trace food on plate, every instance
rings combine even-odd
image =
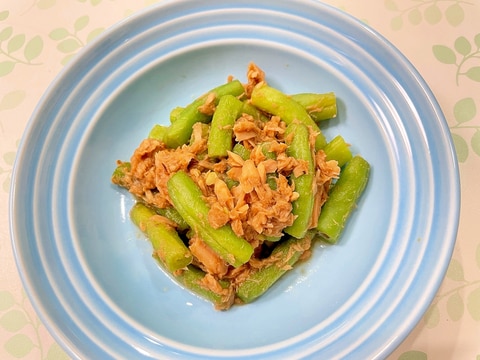
[[[118,161],[112,176],[113,183],[127,189],[138,200],[131,211],[131,219],[145,234],[152,243],[154,256],[168,273],[187,288],[212,302],[217,310],[226,310],[235,304],[250,303],[266,292],[277,280],[297,263],[310,257],[312,245],[318,240],[333,244],[337,242],[345,225],[368,181],[370,165],[361,156],[352,154],[349,146],[339,134],[329,142],[321,130],[321,121],[335,117],[337,112],[335,93],[306,93],[289,95],[269,85],[262,70],[252,62],[248,67],[246,84],[231,78],[224,84],[209,91],[185,107],[176,107],[170,112],[170,126],[155,125],[134,152],[129,161]]]

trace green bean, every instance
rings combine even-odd
[[[156,213],[167,218],[168,219],[174,222],[178,231],[183,232],[189,229],[189,226],[174,207],[161,208],[157,208],[155,207],[154,209]]]
[[[121,162],[115,169],[112,175],[111,180],[114,184],[124,187],[128,187],[128,182],[126,182],[125,177],[126,173],[130,171],[131,169],[131,163],[129,162]]]
[[[174,228],[160,221],[155,218],[156,212],[138,201],[133,207],[130,214],[132,220],[146,235],[152,244],[154,251],[154,257],[158,258],[166,267],[168,271],[172,272],[184,268],[192,262],[192,254],[183,242]]]
[[[174,108],[170,111],[170,113],[169,120],[170,118],[170,123],[174,123],[177,119],[179,114],[184,110],[184,107],[178,106]]]
[[[338,166],[341,167],[351,160],[352,155],[349,144],[347,144],[342,136],[338,135],[329,142],[323,149],[326,155],[326,160],[335,160],[338,162]]]
[[[329,197],[323,206],[319,216],[317,228],[319,235],[328,242],[333,244],[337,242],[344,227],[355,207],[357,202],[364,190],[368,181],[369,176],[370,166],[368,162],[360,156],[356,155],[344,166],[336,183],[330,192]]]
[[[201,284],[202,279],[206,276],[205,272],[194,266],[190,265],[186,269],[179,272],[174,277],[184,286],[196,294],[213,303],[217,309],[221,310],[229,307],[228,299],[217,293],[207,288]],[[220,283],[221,287],[225,289],[229,287],[229,282],[225,280],[221,280]]]
[[[291,98],[295,101],[299,103],[305,108],[312,119],[316,122],[333,118],[335,118],[337,114],[337,110],[336,97],[332,91],[328,93],[303,93],[291,95]]]
[[[179,171],[170,177],[167,183],[168,193],[174,206],[179,213],[189,225],[191,229],[195,231],[209,247],[228,263],[236,267],[248,262],[253,252],[253,247],[245,240],[235,234],[229,225],[226,225],[216,229],[211,226],[208,221],[208,216],[209,208],[207,204],[203,199],[203,195],[200,189],[190,177],[184,171]]]
[[[247,279],[238,286],[236,293],[237,297],[245,303],[249,303],[256,299],[266,292],[277,281],[296,263],[304,252],[310,245],[312,238],[312,233],[308,232],[304,238],[300,239],[290,238],[285,240],[277,245],[272,252],[270,259],[276,260],[249,275]]]
[[[313,191],[315,180],[315,164],[309,140],[310,135],[309,130],[306,125],[298,122],[293,122],[286,128],[286,136],[293,135],[292,140],[287,149],[287,154],[297,159],[307,161],[308,165],[308,173],[303,174],[298,177],[291,176],[295,186],[295,190],[299,195],[298,199],[292,203],[292,212],[296,217],[292,225],[284,229],[284,232],[297,238],[303,238],[311,223],[311,219],[313,211],[314,201]]]
[[[207,143],[209,157],[214,158],[227,157],[227,151],[231,151],[233,146],[233,127],[243,105],[244,104],[233,95],[225,95],[221,97],[214,113],[210,127],[210,132]]]
[[[292,123],[295,119],[303,123],[307,126],[311,126],[314,131],[318,132],[316,140],[316,150],[321,149],[325,146],[327,142],[319,127],[309,115],[303,106],[294,100],[289,96],[278,90],[267,85],[257,85],[253,90],[251,96],[251,103],[262,111],[278,116],[288,124]]]
[[[153,139],[155,139],[163,142],[163,140],[167,131],[167,127],[165,126],[160,125],[156,124],[151,130],[148,136],[148,138]]]
[[[218,104],[219,99],[223,96],[228,94],[238,96],[244,92],[244,88],[240,81],[234,80],[213,89],[188,105],[177,115],[176,119],[169,127],[164,139],[165,144],[170,148],[175,148],[184,144],[188,141],[191,135],[193,125],[197,122],[210,122],[212,117],[211,115],[207,115],[199,111],[199,108],[204,105],[209,95],[213,93],[215,96],[215,104]]]
[[[241,144],[240,143],[236,143],[234,146],[232,152],[240,156],[243,160],[246,160],[250,158],[251,152],[247,149]]]
[[[251,116],[256,120],[259,120],[263,122],[267,122],[269,119],[265,114],[256,107],[252,105],[247,101],[243,101],[243,106],[241,110],[241,113],[247,114]]]

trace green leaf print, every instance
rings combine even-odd
[[[462,36],[459,37],[455,40],[452,48],[442,44],[433,45],[432,50],[434,55],[437,60],[444,64],[451,65],[455,65],[456,69],[455,77],[456,79],[456,84],[459,85],[459,80],[462,75],[469,79],[480,83],[480,66],[474,65],[480,63],[480,34],[476,34],[473,40],[476,46],[474,48],[471,42],[466,37]]]
[[[75,55],[83,47],[102,32],[104,31],[104,28],[96,28],[87,32],[86,36],[84,36],[90,22],[90,18],[86,15],[77,18],[74,22],[72,31],[63,27],[54,29],[49,34],[50,39],[58,41],[57,48],[60,52],[64,53],[65,55],[61,62],[64,65],[68,63]]]
[[[14,61],[7,61],[0,62],[0,77],[5,76],[12,72],[16,64]]]
[[[446,19],[450,25],[455,26],[456,26],[460,25],[463,21],[465,17],[465,12],[463,8],[457,3],[451,5],[446,9],[445,14]]]
[[[34,347],[35,346],[31,339],[25,334],[20,333],[11,337],[4,345],[7,352],[14,357],[18,358],[22,358],[29,354]]]
[[[7,50],[9,54],[14,52],[18,50],[25,44],[25,40],[26,38],[24,34],[20,34],[13,36],[8,42],[7,46]]]
[[[454,106],[454,116],[457,123],[464,123],[473,120],[476,115],[476,106],[473,98],[465,98],[458,101]]]
[[[408,351],[399,356],[398,360],[427,360],[427,354],[424,352],[413,350],[409,351]]]
[[[478,287],[470,293],[467,297],[467,308],[470,314],[474,320],[479,321],[480,321],[480,287]]]
[[[456,152],[457,156],[459,162],[464,163],[467,159],[469,154],[469,150],[468,145],[464,138],[454,133],[452,133],[452,137]]]
[[[480,48],[480,33],[478,34],[474,37],[475,46],[476,44],[477,48]]]
[[[1,11],[0,14],[0,21],[6,20],[7,19],[9,15],[9,11],[7,10],[3,11]]]
[[[14,309],[5,313],[0,319],[0,326],[7,331],[12,332],[16,332],[20,330],[29,323],[26,317],[24,312],[16,309]]]
[[[9,26],[0,31],[0,42],[4,41],[8,39],[12,36],[13,32],[13,27]]]
[[[417,8],[415,8],[408,12],[408,18],[409,22],[413,25],[418,25],[422,22],[423,18],[421,11]]]
[[[457,321],[461,319],[464,313],[464,308],[465,308],[462,296],[458,292],[454,292],[453,294],[448,297],[446,305],[448,315],[453,321]]]
[[[456,123],[456,124],[450,127],[459,162],[464,162],[467,160],[469,153],[469,145],[466,136],[470,137],[470,146],[476,155],[480,156],[480,125],[470,124],[477,117],[477,108],[473,98],[465,98],[458,101],[454,106],[453,113]]]
[[[68,30],[64,28],[58,28],[54,30],[53,30],[49,33],[49,37],[53,40],[59,41],[57,40],[62,40],[68,37],[70,34]]]
[[[470,43],[466,37],[462,36],[460,36],[455,40],[454,45],[455,50],[460,54],[464,56],[468,55],[471,51],[472,47]]]
[[[455,281],[464,281],[465,279],[464,274],[464,270],[462,265],[458,260],[454,259],[452,259],[447,270],[446,276],[451,279]]]
[[[456,55],[454,51],[450,48],[446,46],[442,45],[434,45],[432,49],[433,49],[433,53],[436,59],[442,63],[445,64],[456,64]]]
[[[32,65],[40,65],[31,61],[39,56],[43,49],[43,41],[40,36],[36,36],[28,40],[25,34],[14,34],[11,26],[3,28],[0,32],[0,78],[9,74],[15,69],[17,64]],[[24,47],[23,52],[23,57],[18,51]]]
[[[442,17],[442,12],[439,7],[436,3],[431,4],[433,5],[428,6],[425,10],[424,15],[427,22],[433,25],[438,23],[441,21]]]
[[[76,20],[74,24],[74,28],[75,32],[78,32],[82,30],[88,25],[89,21],[90,20],[88,16],[84,15],[86,16],[82,16]]]
[[[467,70],[465,74],[468,78],[474,81],[479,82],[480,82],[480,66],[476,66]]]
[[[477,129],[471,139],[471,146],[473,151],[479,156],[480,156],[480,129]]]
[[[39,9],[44,10],[48,9],[52,7],[56,4],[56,0],[39,0],[36,5]]]
[[[69,360],[69,358],[67,355],[60,347],[57,343],[53,343],[49,349],[46,356],[45,360]]]
[[[390,25],[393,30],[400,30],[403,25],[403,19],[406,18],[411,25],[418,25],[423,21],[431,25],[436,25],[445,19],[448,24],[452,26],[458,26],[464,21],[465,17],[466,7],[474,5],[473,3],[465,1],[451,0],[414,0],[410,1],[411,5],[408,5],[409,2],[405,1],[400,3],[405,4],[402,8],[393,0],[386,0],[384,3],[387,10],[396,13]]]
[[[74,52],[83,46],[83,44],[78,41],[79,40],[73,38],[69,38],[62,41],[57,45],[57,49],[64,53],[69,53]]]
[[[426,312],[423,317],[423,319],[427,328],[432,328],[437,327],[440,321],[440,312],[437,304],[433,303]]]
[[[24,49],[24,56],[26,60],[30,62],[31,61],[38,57],[41,53],[43,49],[43,41],[41,37],[39,36],[35,36],[35,37],[28,41]]]
[[[15,302],[13,295],[8,291],[0,291],[0,311],[4,311],[9,309],[14,306]]]

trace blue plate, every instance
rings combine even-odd
[[[47,91],[34,113],[22,141],[15,166],[11,196],[11,233],[17,263],[25,288],[40,317],[56,339],[73,358],[115,359],[162,358],[248,358],[268,359],[294,357],[331,358],[373,358],[386,356],[404,339],[424,313],[442,281],[454,246],[459,214],[459,175],[447,124],[430,90],[411,64],[388,42],[362,23],[337,10],[315,1],[280,2],[276,0],[216,1],[165,1],[123,22],[106,32],[70,63]],[[181,288],[163,273],[151,257],[151,246],[127,218],[133,202],[131,196],[109,183],[116,159],[127,159],[155,123],[166,123],[171,108],[186,104],[205,91],[222,83],[232,74],[244,82],[248,62],[253,61],[266,71],[270,84],[288,93],[333,91],[338,95],[339,116],[324,126],[328,139],[341,133],[372,166],[371,180],[338,246],[315,246],[313,258],[289,273],[257,302],[217,313],[210,304]]]

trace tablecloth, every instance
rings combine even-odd
[[[392,42],[415,66],[431,88],[444,112],[454,142],[459,163],[462,199],[459,229],[455,249],[444,281],[425,315],[404,342],[390,355],[390,359],[480,359],[480,186],[480,0],[330,0],[326,2],[360,19]],[[0,273],[0,359],[66,359],[66,354],[55,342],[35,313],[22,286],[16,267],[10,241],[8,212],[11,175],[17,148],[24,129],[35,106],[49,85],[66,64],[91,41],[106,29],[124,18],[161,0],[2,0],[0,4]]]

